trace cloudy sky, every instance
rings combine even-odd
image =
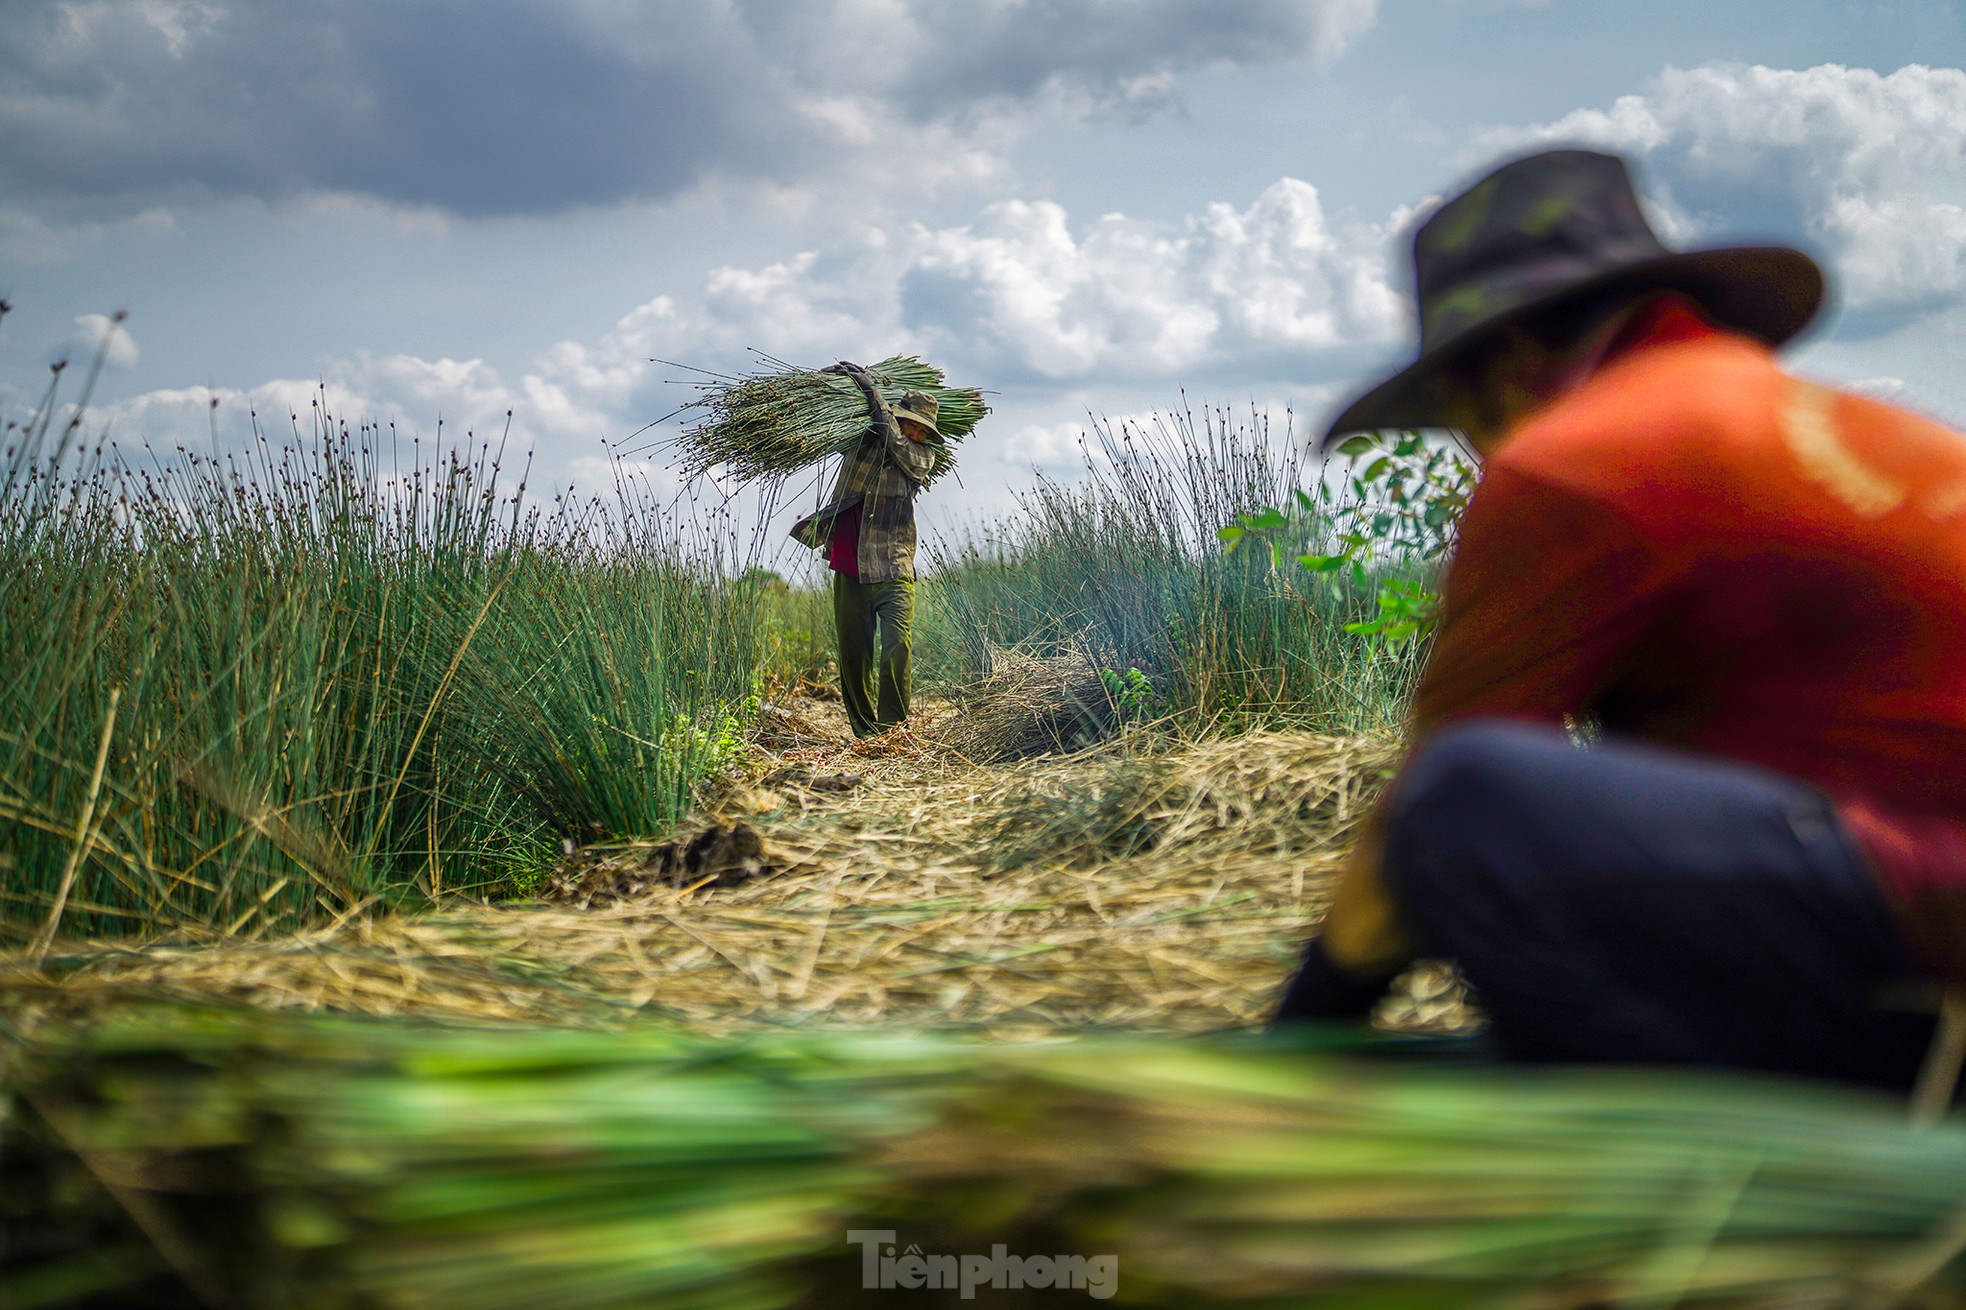
[[[0,35],[0,291],[16,308],[0,325],[0,406],[20,413],[52,359],[93,349],[114,309],[130,314],[108,357],[99,416],[124,441],[208,441],[209,398],[218,396],[222,439],[237,439],[249,403],[282,416],[324,383],[337,410],[419,432],[514,425],[547,480],[600,485],[605,450],[690,397],[667,360],[734,371],[753,349],[806,364],[920,351],[961,382],[993,388],[995,411],[964,454],[964,480],[923,502],[931,528],[1001,507],[1042,468],[1066,476],[1087,413],[1122,417],[1190,401],[1295,411],[1301,431],[1407,347],[1401,235],[1413,211],[1497,157],[1545,142],[1595,143],[1628,153],[1670,238],[1690,244],[1772,239],[1803,245],[1830,264],[1840,289],[1839,313],[1793,356],[1799,370],[1892,395],[1958,423],[1966,413],[1966,27],[1953,0],[665,0],[9,0]]]

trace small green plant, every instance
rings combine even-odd
[[[1122,674],[1112,669],[1102,669],[1099,676],[1104,689],[1123,722],[1134,722],[1152,717],[1158,706],[1159,698],[1148,675],[1137,667],[1130,667]]]
[[[664,729],[660,745],[664,767],[678,775],[715,776],[726,772],[742,760],[749,750],[747,729],[761,708],[762,698],[754,692],[736,707],[719,706],[704,722],[678,712]]]
[[[1299,489],[1294,492],[1300,513],[1292,514],[1273,506],[1256,511],[1238,514],[1233,522],[1218,529],[1217,536],[1229,554],[1248,544],[1260,542],[1268,547],[1273,567],[1281,568],[1289,554],[1286,531],[1299,523],[1306,521],[1314,510],[1313,502],[1305,492]]]
[[[1369,619],[1346,623],[1345,630],[1396,646],[1430,631],[1435,622],[1438,602],[1437,594],[1412,579],[1391,578],[1382,582],[1375,595],[1377,612]]]
[[[1304,570],[1373,594],[1374,613],[1343,624],[1345,631],[1394,647],[1429,634],[1435,621],[1438,596],[1426,583],[1410,577],[1383,576],[1389,567],[1435,568],[1452,549],[1460,516],[1473,489],[1474,462],[1460,445],[1429,440],[1419,432],[1360,434],[1340,444],[1337,453],[1350,461],[1335,493],[1331,479],[1323,480],[1317,497],[1298,488],[1283,509],[1272,506],[1238,515],[1216,533],[1228,553],[1258,543],[1267,548],[1273,569],[1282,570],[1292,556]]]

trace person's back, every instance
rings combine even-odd
[[[1575,392],[1528,421],[1492,454],[1469,512],[1452,587],[1513,594],[1512,601],[1449,592],[1443,631],[1415,717],[1431,725],[1471,711],[1545,717],[1557,697],[1581,697],[1607,730],[1762,765],[1808,779],[1833,793],[1966,816],[1966,471],[1966,439],[1926,418],[1786,375],[1763,344],[1732,334],[1682,325],[1676,340],[1650,342],[1613,361]],[[1461,613],[1518,629],[1511,633],[1460,630]],[[1523,531],[1525,516],[1564,519],[1552,533]]]

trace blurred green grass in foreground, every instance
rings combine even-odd
[[[234,1304],[314,1306],[763,1306],[873,1304],[849,1230],[888,1230],[928,1252],[1113,1255],[1121,1304],[1553,1307],[1610,1305],[1955,1306],[1966,1302],[1949,1261],[1966,1239],[1966,1128],[1911,1129],[1897,1101],[1749,1078],[1613,1070],[1523,1071],[1363,1051],[1352,1038],[1179,1041],[1116,1037],[998,1046],[948,1035],[775,1035],[731,1043],[642,1028],[613,1032],[448,1029],[426,1024],[205,1012],[147,1016],[6,1050],[4,1140],[9,1178],[67,1179],[64,1208],[44,1208],[37,1250],[14,1244],[0,1268],[0,1302],[85,1264],[100,1271],[117,1199],[133,1215],[116,1244],[132,1286],[192,1286]]]

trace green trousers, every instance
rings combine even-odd
[[[858,737],[870,736],[904,720],[909,713],[911,670],[911,632],[915,584],[911,578],[866,584],[835,572],[833,593],[842,700],[852,729]]]

